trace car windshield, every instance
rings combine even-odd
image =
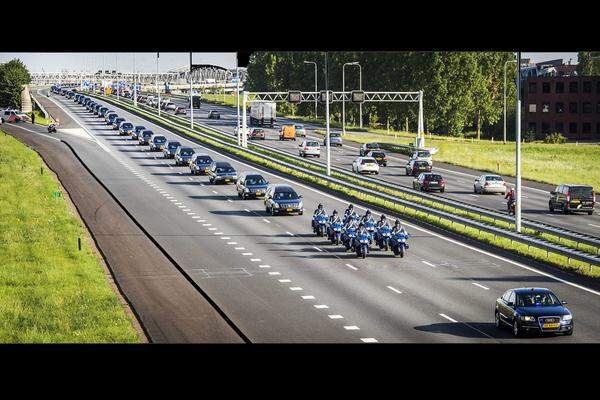
[[[235,172],[233,167],[217,167],[216,170],[217,173],[231,173]]]
[[[376,143],[368,143],[367,145],[366,143],[366,148],[371,149],[379,148],[379,145]]]
[[[295,128],[298,129],[304,129],[304,126],[302,125],[295,125]]]
[[[170,142],[169,145],[170,148],[175,148],[180,146],[180,143],[178,142]]]
[[[159,136],[154,138],[154,142],[161,143],[165,142],[166,140],[166,138],[165,137],[161,137]]]
[[[191,149],[184,149],[180,151],[180,155],[185,156],[189,156],[193,154],[195,152]]]
[[[248,176],[246,179],[245,184],[248,185],[262,185],[266,184],[266,182],[262,176],[258,175],[254,175],[252,176]]]
[[[135,130],[139,132],[139,131],[143,131],[145,128],[146,127],[140,126],[136,126]]]
[[[373,152],[371,153],[373,157],[383,157],[386,155],[382,152]]]
[[[363,159],[362,162],[363,166],[365,164],[372,164],[377,162],[373,159]]]
[[[592,187],[571,187],[569,190],[571,196],[574,197],[592,197],[592,193],[593,191]]]
[[[549,307],[561,305],[561,303],[554,294],[547,292],[531,292],[533,293],[517,294],[517,307]]]
[[[338,133],[330,133],[330,138],[339,137],[340,137],[342,136]]]
[[[319,147],[319,143],[315,141],[310,141],[312,142],[307,142],[306,145],[308,147]]]
[[[298,198],[298,195],[293,191],[276,191],[274,194],[274,199],[279,200],[293,200]]]
[[[148,137],[152,136],[153,134],[153,132],[151,131],[144,131],[143,134],[143,136]]]
[[[428,165],[428,163],[426,162],[419,162],[415,163],[416,166],[421,167],[427,167]]]
[[[130,123],[123,123],[122,126],[123,129],[130,129],[134,126]]]
[[[430,157],[430,153],[425,151],[421,151],[417,153],[418,157]]]
[[[440,175],[427,175],[426,174],[425,179],[431,181],[435,181],[442,180],[442,176]]]
[[[486,176],[485,180],[488,181],[503,181],[503,179],[499,176]]]
[[[196,163],[201,164],[207,164],[212,163],[212,159],[209,157],[197,157],[196,159]]]

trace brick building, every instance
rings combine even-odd
[[[581,141],[592,140],[596,141],[600,140],[600,76],[539,76],[535,77],[527,77],[524,81],[522,89],[523,93],[523,99],[522,126],[523,132],[535,131],[537,139],[542,139],[549,133],[560,132],[570,140],[577,140]]]

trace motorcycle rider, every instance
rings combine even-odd
[[[516,200],[516,191],[514,187],[513,187],[506,193],[505,198],[506,199],[508,199],[507,204],[507,209],[510,213],[511,208],[513,204]]]
[[[360,222],[359,225],[357,232],[357,237],[358,239],[360,235],[367,235],[365,236],[369,237],[369,232],[363,222]]]
[[[376,226],[375,239],[378,244],[380,240],[379,233],[380,229],[384,227],[385,226],[387,226],[391,228],[388,221],[387,220],[385,214],[382,214],[379,221],[376,224]]]
[[[392,230],[392,234],[395,234],[399,232],[405,235],[408,235],[407,231],[404,228],[401,223],[399,219],[396,219],[395,224]],[[409,248],[407,240],[405,243],[405,247],[408,249]]]
[[[360,221],[361,223],[366,225],[367,222],[371,222],[376,223],[371,215],[371,211],[369,210],[367,210],[365,214],[361,219]]]
[[[317,208],[314,212],[313,214],[313,218],[311,224],[314,231],[316,228],[316,217],[319,215],[326,215],[326,213],[322,204],[320,203],[319,203]]]
[[[332,214],[329,218],[328,223],[328,236],[330,240],[333,235],[333,231],[331,228],[332,224],[337,223],[341,223],[343,226],[343,223],[337,211],[337,210],[334,209]]]
[[[346,210],[345,210],[343,219],[346,223],[349,216],[354,213],[354,209],[352,204],[350,204]]]

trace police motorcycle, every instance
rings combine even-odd
[[[365,229],[363,230],[359,230],[357,234],[358,236],[355,242],[355,249],[357,257],[365,259],[370,250],[370,233]]]
[[[315,216],[314,219],[313,231],[319,236],[321,237],[325,236],[326,231],[327,227],[328,216],[326,214],[322,213]]]
[[[388,251],[390,247],[391,238],[392,234],[392,228],[387,224],[386,224],[377,229],[377,234],[376,238],[378,247],[383,250]]]
[[[334,222],[330,223],[329,222],[328,233],[328,237],[332,244],[338,245],[341,243],[342,235],[343,224],[342,223],[339,219]]]
[[[404,231],[399,230],[395,230],[391,236],[390,245],[391,249],[395,256],[404,257],[405,252],[408,247],[407,245],[407,241],[409,234]]]

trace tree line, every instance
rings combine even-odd
[[[502,131],[504,63],[515,58],[513,52],[328,52],[327,57],[327,85],[330,90],[342,91],[342,68],[344,63],[357,62],[362,66],[362,89],[366,91],[424,91],[424,120],[426,132],[459,136],[467,132],[474,132],[478,135],[499,137]],[[315,61],[318,65],[318,90],[325,90],[325,52],[256,52],[251,55],[248,66],[247,91],[261,91],[314,90],[314,65],[303,61]],[[408,119],[410,131],[416,131],[418,107],[415,103],[363,103],[363,124],[373,126],[384,126],[388,124],[398,130],[403,130]],[[509,62],[507,80],[508,113],[510,120],[514,119],[516,64]],[[284,104],[277,105],[282,112],[308,116],[314,116],[314,103],[303,103],[298,105]],[[359,89],[359,69],[355,66],[345,66],[345,86],[346,91]],[[359,113],[358,106],[346,103],[346,124],[358,125]],[[333,103],[329,110],[334,121],[341,121],[341,103]],[[319,115],[324,115],[324,104],[319,104]]]
[[[18,59],[14,59],[6,63],[0,65],[0,106],[10,108],[21,108],[21,93],[23,85],[27,84],[31,82],[31,77],[25,65]]]

